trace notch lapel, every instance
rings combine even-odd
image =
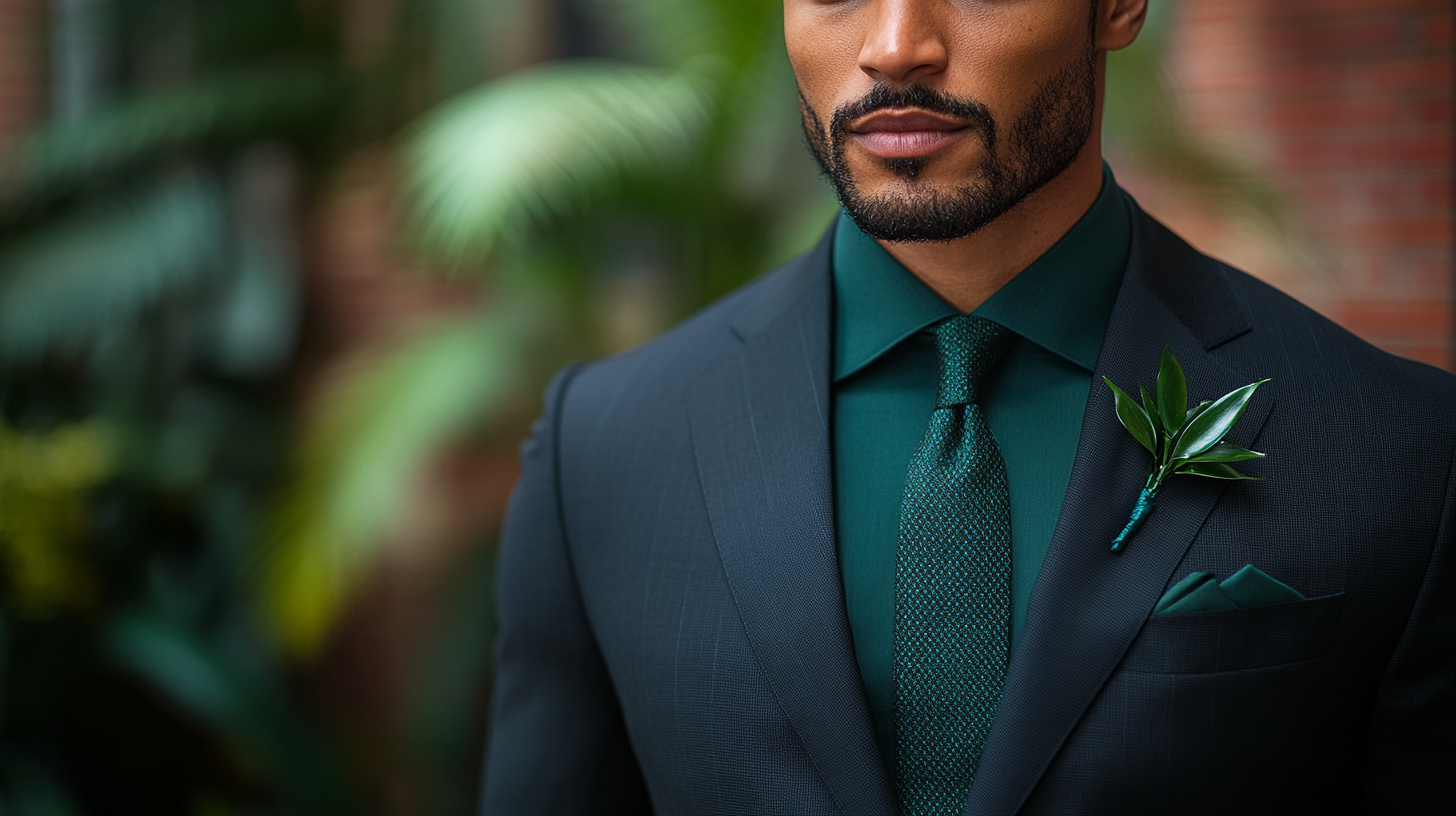
[[[1148,454],[1115,419],[1112,397],[1100,378],[1105,375],[1124,389],[1154,382],[1163,344],[1170,345],[1186,372],[1191,400],[1214,399],[1257,378],[1229,370],[1210,351],[1250,330],[1218,263],[1197,253],[1130,203],[1135,218],[1132,251],[1095,371],[1068,490],[1055,531],[1030,598],[1024,633],[1009,666],[1003,698],[964,814],[1014,814],[1026,801],[1055,755],[1126,652],[1228,483],[1187,477],[1170,480],[1148,520],[1120,555],[1110,552],[1110,542],[1124,524],[1147,475]],[[1257,392],[1230,440],[1252,446],[1272,406],[1268,386]]]
[[[723,567],[743,624],[779,705],[792,724],[838,808],[846,814],[895,813],[897,804],[876,742],[871,714],[854,654],[840,575],[834,531],[829,428],[832,282],[829,268],[832,230],[820,245],[800,262],[747,292],[733,334],[697,384],[690,416],[698,473]]]

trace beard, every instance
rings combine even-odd
[[[983,103],[958,98],[924,85],[877,85],[863,98],[835,109],[828,129],[799,92],[806,140],[824,176],[831,182],[844,209],[861,230],[875,239],[893,242],[946,242],[973,234],[1001,216],[1065,171],[1075,160],[1091,135],[1096,109],[1096,50],[1090,47],[1084,55],[1071,61],[1041,89],[1007,132]],[[878,160],[898,178],[887,192],[865,195],[847,166],[845,150],[850,124],[878,110],[915,107],[968,122],[968,129],[982,140],[984,148],[979,180],[944,191],[925,184],[919,177],[931,158],[898,158]]]

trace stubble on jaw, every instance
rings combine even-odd
[[[946,242],[971,235],[1006,213],[1058,176],[1074,162],[1091,134],[1096,110],[1096,50],[1089,41],[1087,52],[1066,64],[1037,91],[1007,132],[983,103],[957,98],[926,85],[878,85],[864,98],[837,108],[828,127],[799,91],[799,99],[806,141],[823,175],[831,182],[845,211],[865,233],[877,239],[894,242]],[[879,163],[897,178],[888,191],[865,196],[846,164],[845,149],[851,123],[877,110],[917,107],[965,120],[982,141],[983,153],[977,181],[947,190],[929,187],[920,178],[932,158],[884,159]]]

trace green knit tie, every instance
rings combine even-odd
[[[940,365],[939,395],[926,434],[909,466],[903,501],[897,554],[894,641],[896,780],[902,811],[907,816],[960,813],[967,798],[1001,697],[1008,659],[1010,626],[1011,530],[1006,466],[977,401],[977,390],[1004,355],[1013,337],[1008,330],[984,318],[960,315],[933,326]]]

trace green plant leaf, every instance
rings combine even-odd
[[[1170,347],[1164,346],[1156,387],[1157,393],[1158,412],[1164,429],[1170,436],[1177,433],[1184,424],[1187,408],[1186,381],[1180,365],[1172,353]]]
[[[1114,394],[1116,412],[1120,421],[1141,445],[1156,456],[1156,437],[1153,425],[1148,413],[1121,389],[1104,376],[1104,381]]]
[[[1150,417],[1158,415],[1158,407],[1156,399],[1140,382],[1139,387],[1141,403],[1143,407]]]
[[[707,125],[712,85],[703,73],[669,72],[605,62],[567,62],[525,71],[460,95],[427,115],[410,137],[407,149],[415,220],[426,246],[450,260],[486,254],[499,239],[540,221],[573,213],[611,193],[630,174],[683,172],[697,133]]]
[[[247,701],[238,691],[239,679],[193,634],[154,613],[131,612],[120,615],[111,621],[106,631],[108,645],[119,661],[137,674],[150,680],[173,700],[204,719],[219,722],[235,722],[248,720]]]
[[[1265,454],[1247,449],[1225,442],[1220,442],[1201,454],[1191,457],[1187,461],[1191,463],[1229,463],[1264,458]]]
[[[214,136],[233,140],[277,131],[299,118],[327,121],[341,98],[339,80],[326,69],[313,65],[261,69],[198,81],[178,89],[135,96],[80,116],[55,119],[30,134],[0,168],[0,203],[24,206],[55,198],[106,173],[167,154]]]
[[[501,308],[496,316],[460,318],[424,332],[344,376],[327,392],[316,418],[299,444],[299,461],[283,495],[268,541],[263,583],[264,603],[281,642],[291,651],[307,654],[321,643],[361,576],[381,551],[406,502],[411,482],[436,448],[472,424],[490,418],[517,391],[526,331],[515,324],[532,319],[521,309]]]
[[[1202,453],[1217,444],[1237,423],[1257,387],[1268,380],[1263,380],[1242,387],[1220,398],[1189,422],[1174,444],[1171,460],[1185,459]]]
[[[122,324],[136,321],[141,311],[167,295],[196,283],[220,270],[220,251],[225,244],[225,213],[221,192],[212,184],[191,176],[174,179],[133,197],[89,208],[9,248],[0,259],[0,354],[13,359],[31,359],[57,343],[74,345],[90,342]]]
[[[1189,409],[1179,430],[1186,428],[1189,423],[1209,407],[1213,401],[1205,400]]]
[[[1169,451],[1176,447],[1178,442],[1196,417],[1203,413],[1213,402],[1206,400],[1201,402],[1197,405],[1189,409],[1184,422],[1177,432],[1171,436],[1169,443]]]
[[[1200,476],[1210,478],[1229,480],[1262,480],[1262,477],[1255,477],[1242,474],[1228,464],[1215,462],[1190,462],[1174,472],[1175,474]]]

